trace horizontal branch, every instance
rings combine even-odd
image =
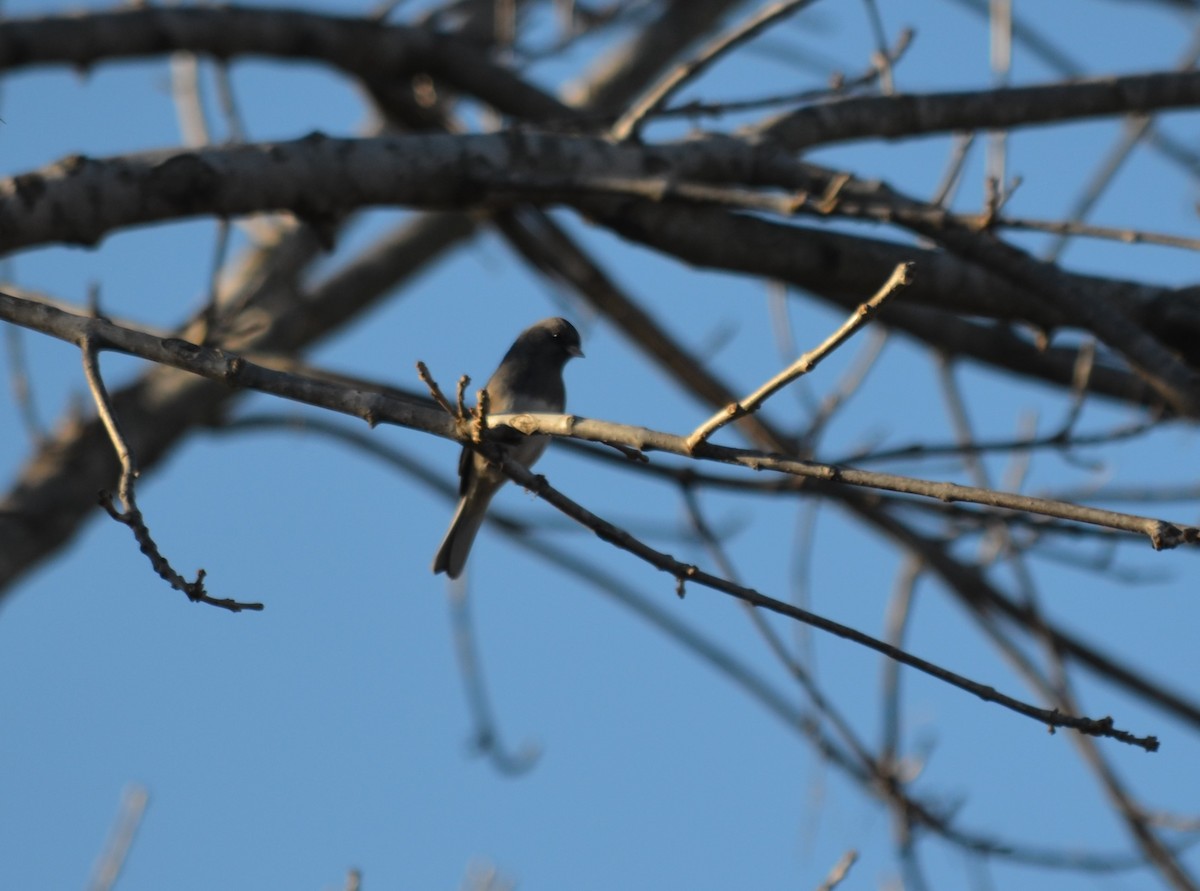
[[[0,24],[0,70],[16,70],[34,66],[59,65],[81,70],[104,61],[148,57],[162,58],[174,52],[189,52],[226,60],[242,57],[264,57],[325,64],[365,81],[391,83],[417,71],[433,75],[462,91],[483,99],[500,111],[531,120],[567,120],[577,114],[550,95],[526,83],[507,68],[492,62],[485,47],[428,29],[391,24],[363,16],[351,17],[266,7],[232,6],[142,6],[111,11],[95,11],[31,18],[10,18]]]
[[[1043,515],[1145,536],[1157,550],[1200,542],[1200,528],[1043,498],[832,465],[751,450],[700,443],[691,449],[687,437],[639,427],[569,415],[531,414],[488,416],[490,426],[508,426],[528,435],[534,433],[616,445],[640,451],[656,451],[739,466],[756,471],[768,470],[828,483],[884,490],[950,502],[967,502],[1007,510]],[[77,344],[85,337],[94,338],[97,348],[115,350],[187,371],[235,387],[256,390],[366,420],[369,424],[390,423],[461,441],[469,439],[448,414],[377,391],[364,390],[307,375],[277,371],[218,349],[204,347],[176,338],[161,338],[89,317],[0,293],[0,319]]]
[[[606,191],[606,181],[654,182],[666,175],[682,180],[752,182],[758,150],[727,138],[658,145],[615,145],[603,139],[511,130],[492,134],[419,134],[356,139],[333,138],[317,133],[298,140],[184,150],[165,150],[101,159],[74,155],[41,169],[0,181],[0,253],[53,241],[92,245],[118,228],[203,215],[230,217],[272,211],[290,211],[304,219],[326,220],[364,207],[392,205],[426,208],[465,208],[518,202],[561,203],[563,191],[579,190],[584,183],[589,191]]]
[[[492,61],[480,46],[429,30],[386,23],[375,19],[249,6],[163,8],[147,5],[136,8],[8,20],[0,24],[0,71],[55,64],[80,69],[108,60],[159,57],[181,50],[226,60],[241,57],[265,57],[325,64],[368,82],[387,83],[414,71],[424,71],[512,116],[545,124],[580,121],[580,113]],[[861,97],[806,106],[755,127],[750,133],[795,148],[861,138],[892,138],[977,129],[1004,129],[1096,117],[1149,112],[1200,105],[1200,71],[1170,71],[1032,86],[959,92]]]
[[[96,349],[116,351],[182,370],[239,389],[250,389],[359,418],[373,425],[386,422],[450,438],[457,438],[454,420],[444,412],[380,392],[363,390],[310,375],[278,371],[217,348],[201,346],[179,338],[164,338],[114,324],[102,318],[81,315],[0,292],[0,319],[79,345],[86,338],[92,339]]]
[[[1200,544],[1200,528],[1152,518],[1098,509],[1070,503],[976,487],[832,465],[751,450],[700,443],[690,450],[688,437],[632,426],[568,415],[545,415],[541,414],[497,415],[489,419],[492,424],[510,426],[528,435],[533,433],[618,445],[643,451],[656,451],[739,466],[758,471],[768,470],[823,482],[889,491],[929,498],[948,503],[963,502],[1063,519],[1145,536],[1156,550],[1169,549],[1185,544]]]

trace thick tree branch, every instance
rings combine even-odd
[[[508,69],[492,62],[481,45],[428,29],[386,24],[366,17],[348,17],[276,8],[187,6],[163,7],[150,5],[113,11],[6,20],[0,24],[0,70],[18,70],[34,66],[57,65],[83,69],[110,60],[162,56],[180,50],[228,61],[240,57],[271,57],[286,60],[324,63],[367,82],[394,82],[419,71],[436,76],[467,94],[477,96],[502,111],[528,119],[565,121],[574,114],[558,101],[521,80]]]
[[[92,245],[117,228],[200,215],[224,217],[287,209],[303,219],[324,221],[367,206],[396,205],[429,208],[466,208],[523,201],[544,203],[561,199],[561,192],[608,190],[607,180],[638,182],[652,172],[659,178],[664,170],[681,180],[750,181],[757,161],[754,148],[728,140],[693,142],[659,146],[619,146],[602,139],[510,130],[494,134],[422,134],[341,140],[317,134],[295,141],[155,152],[107,159],[72,156],[56,164],[0,182],[0,252],[53,241]]]
[[[218,57],[261,56],[326,63],[365,81],[386,82],[412,72],[423,71],[512,115],[541,122],[568,122],[579,114],[491,61],[472,43],[424,29],[385,24],[371,19],[275,9],[231,6],[221,7],[144,8],[32,19],[13,19],[0,24],[0,70],[54,64],[83,68],[111,59],[157,56],[178,50]],[[1154,73],[1030,87],[950,93],[857,98],[806,107],[755,128],[756,134],[795,148],[863,137],[896,137],[976,129],[1009,129],[1024,125],[1200,105],[1200,71]],[[708,29],[719,14],[737,4],[727,0],[677,1],[663,17],[673,27],[645,31],[669,42],[650,53],[634,42],[628,52],[643,52],[643,70],[626,64],[623,78],[608,77],[602,89],[597,79],[584,95],[589,105],[610,111],[653,71],[669,61],[674,53]],[[626,58],[622,56],[608,62],[616,69]]]
[[[977,130],[1005,130],[1090,118],[1200,106],[1200,71],[1169,71],[1022,87],[1002,88],[956,92],[855,97],[806,106],[745,130],[745,135],[797,150],[855,139],[888,139]]]
[[[167,152],[103,161],[76,159],[0,183],[0,251],[55,240],[93,242],[115,228],[209,212],[224,216],[287,208],[303,217],[326,219],[359,207],[383,203],[472,206],[479,203],[562,198],[544,189],[548,176],[563,190],[588,171],[637,178],[644,169],[672,169],[679,178],[754,179],[757,160],[754,149],[724,140],[649,147],[615,146],[593,139],[512,133],[469,137],[433,135],[355,140],[311,138],[294,142],[188,152]],[[573,200],[621,233],[710,265],[778,276],[825,294],[872,288],[866,275],[882,275],[911,254],[886,243],[790,227],[701,207],[686,210],[644,202],[619,204],[576,196]],[[1074,322],[1066,308],[1033,299],[1026,290],[1003,283],[1003,269],[987,277],[969,271],[970,266],[940,260],[922,264],[921,284],[911,290],[911,299],[933,301],[961,312],[1023,320],[1040,329]],[[1181,300],[1162,289],[1058,272],[1049,281],[1041,271],[1019,279],[1026,287],[1057,292],[1102,291],[1121,317],[1142,321],[1149,330],[1179,332],[1198,325],[1197,318],[1180,316]],[[859,214],[854,202],[864,198],[889,208],[878,212],[934,236],[951,237],[964,254],[980,253],[995,268],[991,255],[1007,248],[983,234],[933,224],[934,217],[912,203],[855,189],[837,204],[839,213]],[[806,165],[778,165],[781,159],[771,155],[775,178],[816,186],[824,174]],[[1134,333],[1118,324],[1108,334],[1123,342]],[[1103,393],[1106,379],[1102,371],[1092,383]],[[864,273],[864,258],[878,265]],[[596,180],[587,189],[605,187]]]

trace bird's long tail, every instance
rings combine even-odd
[[[485,518],[492,494],[476,491],[472,497],[465,496],[459,501],[454,517],[437,553],[432,568],[434,573],[445,572],[451,580],[458,578],[462,573],[474,540]]]

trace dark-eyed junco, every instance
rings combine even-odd
[[[578,331],[563,318],[547,318],[521,332],[485,386],[492,414],[531,412],[561,413],[565,405],[565,388],[562,375],[566,363],[571,357],[583,357]],[[452,580],[461,574],[473,542],[492,498],[507,479],[504,473],[468,447],[464,447],[459,463],[460,497],[455,515],[432,565],[433,573],[445,572]],[[506,446],[508,457],[529,468],[546,448],[548,436],[524,436],[514,433],[513,444]]]

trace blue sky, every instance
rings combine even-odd
[[[125,528],[97,516],[60,557],[31,574],[0,611],[0,887],[75,887],[86,881],[127,786],[145,786],[151,802],[119,888],[339,887],[352,866],[375,888],[455,887],[469,871],[490,865],[524,889],[814,887],[848,848],[862,854],[847,887],[878,887],[897,875],[887,815],[730,681],[582,579],[546,565],[486,529],[471,556],[471,603],[484,672],[505,747],[539,751],[535,767],[520,777],[503,776],[473,751],[443,581],[427,569],[453,505],[379,462],[311,433],[196,434],[140,485],[139,501],[162,547],[185,575],[203,565],[213,594],[266,601],[264,613],[235,615],[188,604],[153,575]],[[415,389],[418,358],[447,386],[462,372],[482,383],[520,328],[547,314],[577,319],[588,358],[567,367],[570,409],[584,415],[685,433],[707,415],[611,330],[536,277],[487,234],[313,353],[316,364]],[[927,761],[914,789],[954,811],[965,825],[1016,841],[1120,852],[1130,847],[1065,734],[1057,734],[925,678],[906,672],[905,748]],[[72,152],[106,155],[179,143],[164,60],[72,70],[35,70],[6,78],[0,102],[3,175],[25,172]],[[1123,547],[1117,568],[1168,573],[1164,581],[1135,587],[1034,559],[1047,610],[1088,637],[1190,692],[1200,674],[1193,555]],[[681,267],[560,213],[630,292],[744,392],[779,369],[763,283]],[[97,250],[45,248],[17,256],[8,271],[19,283],[77,302],[98,281],[106,312],[168,326],[203,304],[216,227],[192,221],[113,235]],[[801,703],[735,602],[696,587],[680,602],[670,579],[609,548],[512,486],[495,502],[733,652]],[[823,77],[780,59],[804,46],[856,73],[872,48],[862,3],[826,1],[721,65],[686,96],[746,95],[819,86]],[[1092,74],[1170,67],[1196,24],[1156,8],[1110,0],[1061,0],[1028,10],[1047,34],[1087,33],[1068,45]],[[351,86],[328,72],[250,61],[234,65],[234,83],[254,140],[359,132],[366,112]],[[882,363],[828,435],[831,455],[875,439],[894,444],[950,436],[930,359],[894,337]],[[878,635],[902,556],[826,506],[816,516],[809,590],[814,610]],[[686,560],[708,561],[684,536],[687,518],[673,489],[552,449],[537,468],[575,499]],[[1081,678],[1087,711],[1164,740],[1156,756],[1104,741],[1102,749],[1150,806],[1195,812],[1197,737],[1127,695]],[[947,0],[879,3],[889,31],[913,24],[917,41],[896,75],[902,90],[966,89],[990,84],[983,24]],[[1011,208],[1016,215],[1061,217],[1120,128],[1113,122],[1092,122],[1014,135],[1008,169],[1025,177]],[[784,599],[796,592],[792,553],[808,507],[715,493],[701,499],[749,584]],[[1195,185],[1143,148],[1096,209],[1094,221],[1196,236]],[[910,650],[1025,699],[1030,695],[936,584],[921,584]],[[837,639],[808,635],[820,683],[869,741],[878,735],[880,659]],[[906,144],[871,143],[823,149],[813,158],[927,196],[940,176],[949,138]],[[1013,435],[1021,411],[1037,410],[1042,430],[1054,429],[1066,405],[1047,390],[964,367],[958,372],[980,435]],[[1176,285],[1195,279],[1193,254],[1081,241],[1065,255],[1068,267]],[[1177,426],[1113,455],[1101,473],[1126,482],[1194,482],[1195,431]],[[75,348],[25,333],[39,410],[49,424],[86,393]],[[1143,888],[1142,873],[1099,879],[995,864],[988,867],[998,886]],[[370,434],[451,477],[457,447],[412,431],[378,428]],[[960,887],[975,874],[962,853],[934,840],[921,849],[932,887]],[[819,342],[841,316],[799,298],[788,309],[801,345]],[[1034,460],[1030,492],[1099,478],[1051,454]],[[0,396],[0,465],[15,469],[28,447],[11,397]],[[866,341],[861,336],[808,384],[819,399]],[[404,212],[373,211],[342,244],[364,245]],[[1134,417],[1130,410],[1092,402],[1082,428],[1099,429]],[[530,72],[550,84],[583,70],[590,45],[565,62]],[[237,412],[305,415],[303,408],[250,396]],[[798,424],[802,402],[783,392],[769,408],[777,422]],[[1013,80],[1042,82],[1048,69],[1018,49]],[[978,207],[983,174],[976,154],[959,206]],[[104,355],[110,387],[138,371],[140,362]],[[1197,116],[1173,114],[1165,126],[1194,142]],[[897,470],[959,479],[949,462]],[[9,16],[49,11],[49,4],[8,2]],[[1157,507],[1165,515],[1193,521],[1194,504]]]

